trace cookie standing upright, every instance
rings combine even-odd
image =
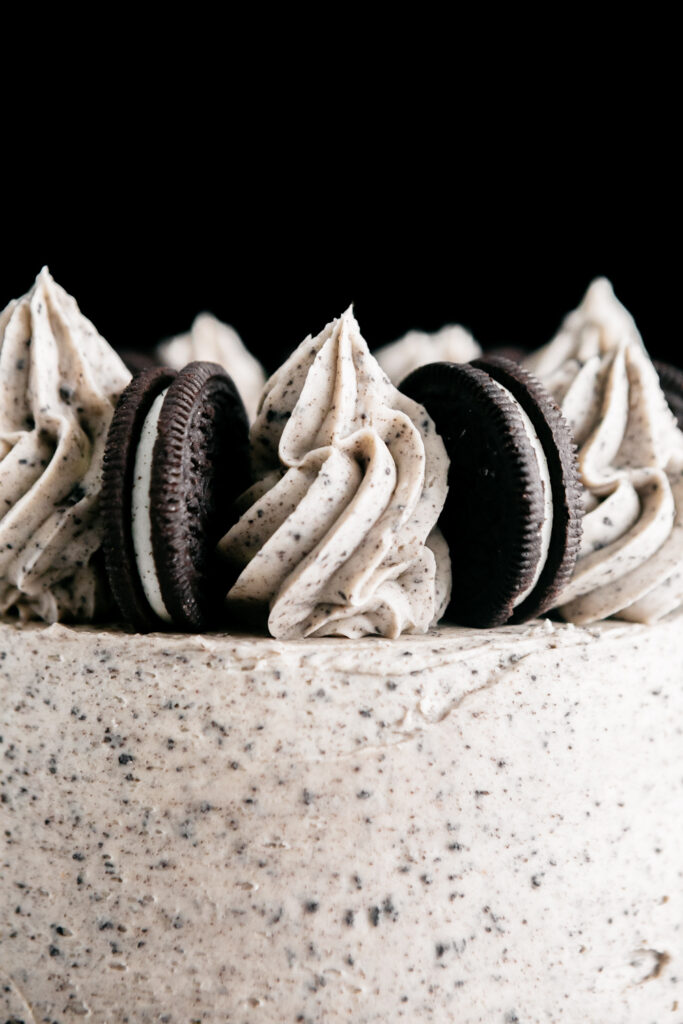
[[[683,371],[673,365],[660,361],[655,360],[653,364],[658,373],[660,384],[667,400],[669,407],[676,417],[679,429],[683,429]]]
[[[453,567],[453,590],[447,616],[462,624],[484,627],[524,621],[548,609],[570,575],[577,556],[580,536],[581,506],[571,431],[554,402],[532,375],[508,359],[491,357],[470,364],[434,363],[414,371],[401,385],[406,394],[426,407],[445,441],[450,461],[448,497],[439,524],[448,543]]]
[[[136,376],[120,399],[108,438],[104,464],[103,503],[106,518],[105,557],[112,589],[125,621],[141,631],[173,626],[188,630],[206,629],[221,622],[222,579],[215,544],[231,521],[233,501],[248,483],[247,422],[245,410],[230,376],[217,364],[194,362],[177,373],[167,368],[152,368]]]

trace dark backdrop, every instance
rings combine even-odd
[[[108,340],[119,345],[146,345],[187,328],[198,310],[208,309],[236,326],[247,342],[271,367],[308,332],[316,332],[351,301],[371,347],[415,327],[436,328],[447,321],[461,321],[487,346],[509,342],[533,347],[547,340],[595,274],[607,274],[633,314],[651,351],[679,362],[680,160],[678,145],[676,34],[657,21],[652,45],[642,17],[633,21],[634,38],[601,37],[598,18],[587,24],[577,11],[541,28],[542,46],[519,13],[492,20],[485,9],[486,31],[479,32],[460,22],[455,33],[428,14],[383,22],[376,40],[362,18],[341,18],[313,47],[290,13],[250,34],[232,20],[226,33],[210,19],[181,18],[179,46],[171,50],[164,30],[150,47],[124,21],[125,46],[113,47],[110,68],[104,46],[78,47],[73,60],[49,37],[52,74],[46,61],[34,61],[8,94],[0,215],[0,304],[26,291],[45,261]],[[40,101],[19,109],[41,71],[44,77]],[[658,67],[647,68],[648,41]]]
[[[503,189],[499,182],[423,175],[393,183],[384,172],[358,190],[337,182],[326,191],[315,173],[309,185],[305,166],[296,188],[277,182],[277,175],[249,182],[233,178],[204,184],[197,174],[183,188],[166,191],[157,176],[139,184],[130,203],[106,189],[52,196],[7,213],[0,262],[0,303],[25,293],[44,262],[112,345],[148,347],[164,337],[186,330],[198,311],[208,310],[235,326],[249,346],[272,370],[307,333],[316,333],[353,300],[361,328],[371,347],[390,341],[414,326],[432,330],[450,321],[465,324],[485,348],[508,343],[533,348],[550,338],[565,313],[576,305],[590,280],[600,273],[612,278],[617,294],[633,314],[652,354],[682,364],[677,260],[669,245],[676,233],[667,191],[623,195],[601,178],[585,197],[565,185],[547,193],[536,190],[536,181]]]

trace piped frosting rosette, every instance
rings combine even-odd
[[[559,597],[560,612],[569,622],[586,623],[612,616],[652,624],[683,603],[683,439],[661,389],[658,378],[632,317],[616,298],[607,279],[594,280],[580,306],[568,316],[554,340],[527,359],[526,364],[549,389],[572,428],[578,448],[579,471],[584,491],[583,541],[573,576]]]
[[[444,361],[462,363],[475,359],[482,354],[481,348],[470,333],[460,325],[448,325],[433,333],[412,330],[400,339],[375,350],[373,354],[391,381],[397,386],[411,372],[421,366],[434,362]]]
[[[43,268],[29,294],[9,304],[0,316],[0,612],[15,611],[23,618],[38,617],[50,622],[65,618],[85,621],[94,618],[103,574],[93,566],[93,557],[101,546],[102,533],[98,510],[103,450],[116,399],[131,377],[124,364],[79,310],[76,303]]]
[[[221,543],[221,551],[240,573],[228,596],[228,605],[246,611],[267,607],[269,631],[277,638],[335,635],[349,637],[373,634],[394,637],[403,632],[424,632],[443,612],[450,592],[450,565],[446,546],[435,526],[446,497],[448,461],[445,448],[425,410],[394,388],[369,351],[350,309],[313,339],[309,336],[267,383],[251,436],[256,483],[243,497],[245,512]]]
[[[162,364],[177,370],[194,361],[214,362],[224,367],[233,379],[243,401],[250,421],[254,419],[260,395],[266,379],[264,371],[259,361],[249,352],[236,331],[229,325],[222,322],[209,313],[202,313],[196,317],[189,332],[164,341],[157,346],[155,354]]]

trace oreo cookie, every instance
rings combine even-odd
[[[449,493],[439,524],[450,548],[454,591],[445,617],[465,626],[490,627],[509,622],[523,622],[551,608],[571,574],[579,551],[582,508],[575,447],[569,426],[543,386],[521,366],[501,357],[490,357],[467,364],[435,363],[418,369],[402,382],[400,389],[427,409],[444,441],[450,458]]]
[[[483,359],[496,358],[505,358],[517,363],[522,363],[528,354],[527,350],[515,345],[503,345],[485,350]]]
[[[248,424],[244,406],[231,379],[222,367],[212,363],[193,362],[179,372],[157,366],[135,375],[121,396],[112,421],[105,450],[101,496],[105,560],[111,588],[125,622],[139,631],[170,628],[193,631],[208,629],[218,622],[226,588],[216,551],[217,542],[234,521],[233,500],[248,486]]]
[[[159,366],[159,363],[153,355],[141,350],[133,349],[121,349],[116,351],[132,375],[140,373],[144,370]]]
[[[679,428],[683,430],[683,371],[669,364],[659,361],[653,361],[658,374],[661,386],[670,408],[676,417]]]

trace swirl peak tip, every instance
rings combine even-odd
[[[354,304],[355,303],[351,302],[341,315],[340,320],[344,323],[358,324],[354,312]]]
[[[46,284],[50,284],[55,282],[50,272],[48,265],[44,264],[40,270],[36,277],[36,284],[41,283]]]
[[[616,297],[612,283],[606,276],[598,276],[592,280],[587,289],[584,298],[584,302],[588,304],[595,301],[615,301]]]

